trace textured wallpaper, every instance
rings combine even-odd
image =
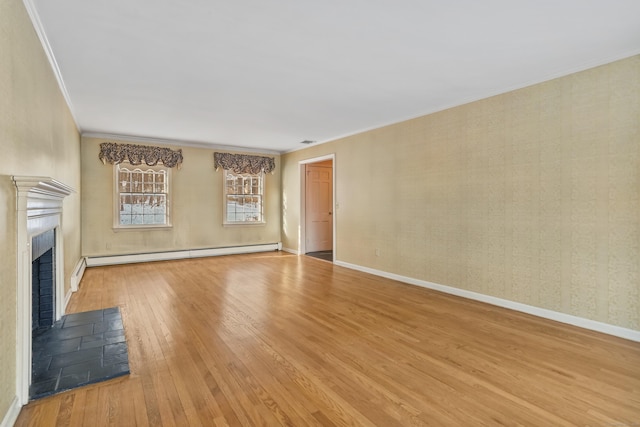
[[[296,249],[299,206],[298,160],[336,152],[337,260],[540,307],[640,331],[640,55],[554,80],[283,156],[283,193],[289,198],[283,214],[283,246]]]
[[[113,231],[113,202],[114,166],[108,163],[104,165],[98,158],[100,143],[108,141],[102,138],[82,137],[82,252],[84,256],[97,256],[179,250],[276,243],[280,241],[281,220],[280,209],[280,155],[268,155],[275,159],[276,169],[265,176],[265,214],[266,224],[253,226],[223,226],[223,170],[215,170],[213,152],[219,150],[191,147],[181,147],[184,159],[181,169],[174,168],[171,172],[171,183],[170,206],[173,225],[170,229]]]

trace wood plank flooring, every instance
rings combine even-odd
[[[23,408],[16,426],[186,426],[452,426],[501,425],[551,426],[640,426],[640,344],[357,272],[315,259],[275,252],[269,253],[90,268],[86,272],[79,291],[72,298],[67,312],[78,312],[120,306],[129,348],[131,375],[32,402]]]

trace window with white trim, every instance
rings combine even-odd
[[[250,174],[241,174],[225,169],[224,172],[224,224],[230,225],[235,224],[261,224],[265,223],[264,216],[264,173]]]
[[[170,169],[162,166],[133,166],[127,163],[115,165],[116,186],[115,197],[115,213],[114,224],[115,228],[162,227],[170,227],[169,195],[170,187],[169,183],[170,175]]]

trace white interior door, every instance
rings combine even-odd
[[[311,164],[306,165],[305,225],[306,243],[306,252],[327,251],[333,249],[333,187],[332,166],[330,162],[321,165]]]

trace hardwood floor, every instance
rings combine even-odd
[[[90,268],[86,272],[79,291],[71,298],[68,313],[120,306],[129,348],[131,375],[81,388],[30,403],[21,410],[16,426],[173,425],[235,426],[276,425],[299,426],[451,426],[502,425],[550,426],[577,425],[602,426],[640,426],[640,344],[349,270],[312,258],[275,252],[269,253]]]

